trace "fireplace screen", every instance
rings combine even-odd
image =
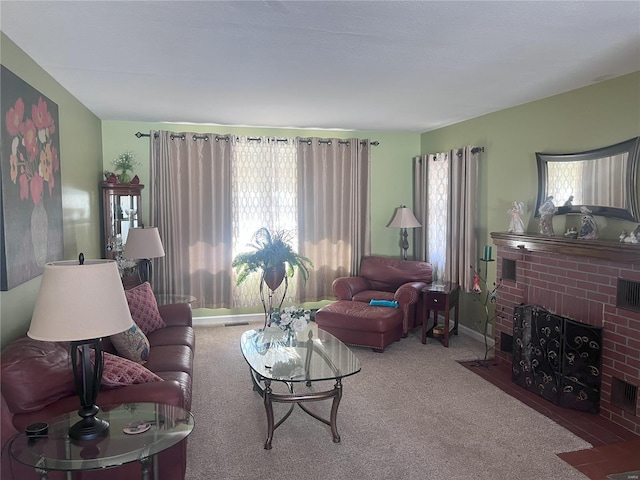
[[[537,305],[518,305],[514,310],[512,380],[517,384],[560,406],[598,414],[600,405],[602,329],[554,314]]]

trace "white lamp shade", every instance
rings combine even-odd
[[[398,207],[393,218],[387,227],[402,228],[412,228],[421,227],[421,225],[416,218],[409,207]]]
[[[81,266],[78,261],[64,261],[49,263],[45,265],[40,289],[27,335],[33,339],[45,341],[74,341],[106,337],[129,329],[133,323],[116,262],[112,260],[86,260]]]
[[[157,227],[147,227],[143,228],[133,228],[129,230],[123,256],[129,259],[147,259],[165,256],[165,252],[159,235]]]

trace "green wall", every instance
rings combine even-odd
[[[566,153],[584,151],[620,142],[640,135],[640,71],[621,77],[530,103],[489,114],[421,135],[421,154],[433,153],[472,144],[485,147],[480,168],[478,242],[479,255],[483,246],[492,244],[490,232],[507,230],[510,217],[507,211],[515,200],[525,202],[526,213],[523,217],[528,232],[538,233],[538,223],[534,216],[537,187],[537,174],[535,152]],[[600,238],[617,240],[621,230],[633,231],[637,224],[620,220],[596,217],[599,228]],[[562,234],[570,226],[580,227],[579,216],[555,216],[554,228],[555,234]],[[467,297],[462,309],[463,324],[476,328],[477,313],[471,313]],[[489,282],[494,282],[496,265],[492,262],[489,269]]]
[[[400,257],[400,230],[386,227],[394,212],[394,208],[401,204],[412,205],[412,158],[420,153],[420,135],[416,133],[398,133],[288,129],[233,127],[224,126],[126,122],[116,121],[102,121],[104,169],[113,170],[112,160],[125,150],[131,150],[142,164],[136,171],[145,187],[143,191],[143,219],[148,223],[149,167],[150,143],[147,137],[138,138],[133,135],[139,131],[147,134],[152,130],[165,130],[179,132],[212,133],[253,136],[300,137],[366,138],[381,143],[377,146],[372,146],[371,177],[371,201],[372,253],[376,254]]]
[[[87,258],[100,258],[99,196],[98,183],[102,169],[100,120],[64,89],[6,36],[0,32],[0,57],[2,64],[57,104],[59,113],[60,151],[62,186],[64,241],[64,259],[76,258],[79,252],[84,252]],[[0,338],[2,346],[27,331],[42,277],[37,277],[6,292],[0,292]],[[2,162],[9,161],[3,158]]]

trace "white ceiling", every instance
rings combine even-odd
[[[322,1],[0,1],[1,30],[79,100],[102,120],[117,120],[307,128],[423,132],[640,70],[640,1],[425,1],[409,2],[375,1],[326,2]]]

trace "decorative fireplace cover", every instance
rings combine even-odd
[[[560,406],[597,414],[600,409],[602,329],[554,314],[537,305],[517,305],[514,312],[512,380],[517,384]]]

